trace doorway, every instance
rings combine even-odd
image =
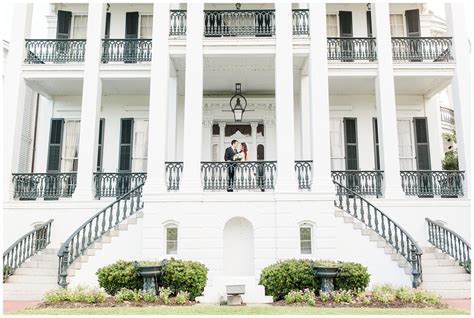
[[[223,252],[224,256],[224,274],[231,276],[254,276],[254,232],[252,224],[246,219],[242,217],[234,217],[225,224],[223,238],[224,242],[223,246],[224,250]]]

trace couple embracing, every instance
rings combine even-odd
[[[224,156],[224,161],[228,161],[232,162],[239,161],[248,161],[250,156],[246,142],[241,143],[236,140],[231,140],[231,146],[226,149]],[[227,168],[228,178],[227,192],[233,192],[234,186],[235,175],[235,171],[236,165],[234,164],[229,164]]]

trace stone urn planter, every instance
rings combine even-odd
[[[165,261],[154,264],[146,263],[141,263],[135,262],[135,266],[139,275],[139,276],[143,278],[143,290],[147,292],[153,291],[158,296],[158,290],[161,280],[163,269],[165,265]]]
[[[321,279],[321,285],[320,290],[323,292],[332,292],[334,289],[334,279],[337,275],[338,271],[338,266],[334,263],[322,263],[314,262],[313,265],[313,271],[316,276]]]

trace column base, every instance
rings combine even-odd
[[[79,189],[81,188],[76,188],[72,196],[72,199],[76,201],[91,201],[95,199],[95,191],[89,188],[85,188]]]

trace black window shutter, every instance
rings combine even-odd
[[[417,170],[431,170],[430,158],[429,143],[428,133],[427,118],[425,117],[418,118],[413,119],[415,131],[416,160],[417,164]]]
[[[139,13],[137,12],[127,12],[126,15],[126,23],[125,38],[138,38],[138,27]]]
[[[56,38],[59,39],[68,39],[70,36],[72,12],[68,11],[58,10],[57,19],[57,29]]]
[[[119,156],[119,172],[130,172],[132,167],[132,142],[133,136],[133,121],[132,117],[127,119],[121,119],[120,145]]]
[[[358,156],[357,133],[357,118],[344,118],[344,124],[345,146],[346,168],[348,170],[358,170]]]
[[[367,36],[369,37],[373,37],[372,24],[371,11],[367,11],[366,13],[367,29]]]
[[[352,37],[353,35],[352,15],[352,11],[339,11],[339,19],[340,33],[340,37]]]
[[[373,128],[373,132],[374,152],[374,156],[375,166],[375,170],[380,170],[380,157],[379,142],[378,129],[377,118],[375,117],[372,118]]]
[[[63,130],[64,123],[64,119],[52,119],[51,123],[48,152],[47,169],[47,173],[56,172],[60,172],[61,162],[61,150]]]
[[[105,33],[104,37],[107,39],[110,38],[110,26],[111,14],[110,12],[106,12],[106,20],[105,29]]]
[[[97,162],[97,172],[99,172],[102,170],[103,158],[103,143],[105,124],[105,119],[103,118],[101,118],[99,124],[99,134],[98,143]]]
[[[418,8],[413,10],[406,10],[405,12],[407,31],[407,36],[410,37],[420,37],[421,35],[420,28],[421,30],[420,23],[420,16]]]

